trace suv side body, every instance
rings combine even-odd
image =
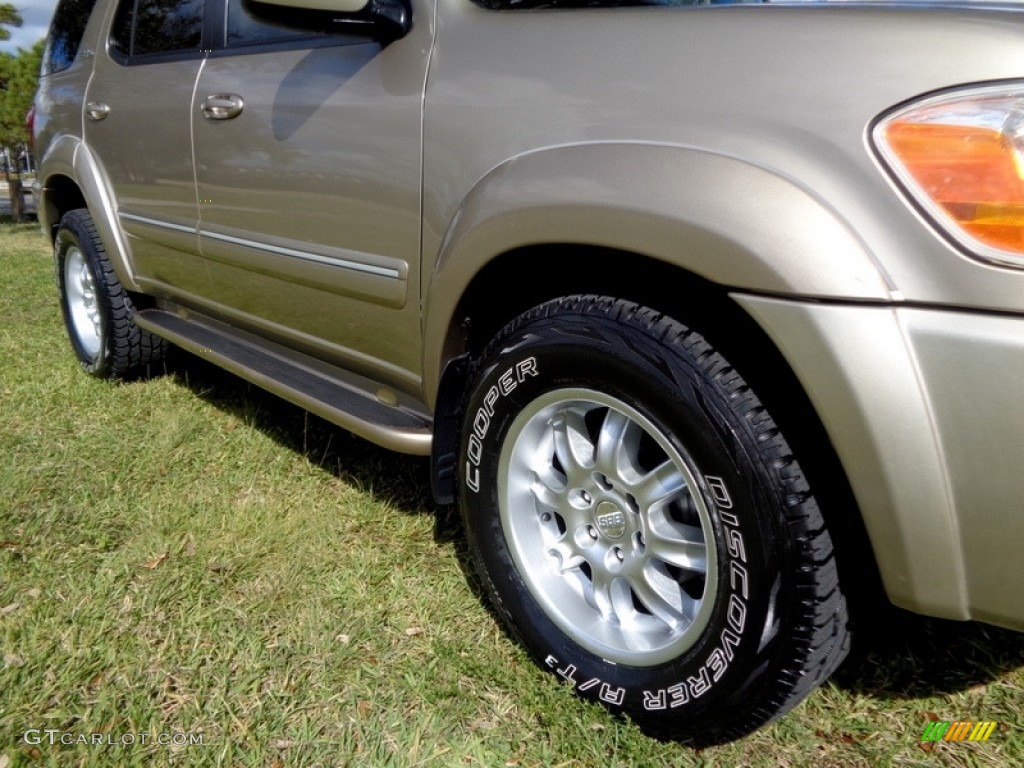
[[[770,412],[806,473],[836,543],[839,579],[848,583],[871,561],[891,602],[920,613],[1024,628],[1024,578],[1015,544],[1024,534],[1018,499],[1024,498],[1024,416],[1016,386],[1024,380],[1024,270],[978,257],[952,236],[889,171],[873,132],[881,119],[925,95],[1021,86],[1024,15],[1004,8],[831,4],[712,8],[487,9],[466,0],[413,0],[401,36],[306,20],[289,32],[238,2],[210,3],[178,48],[140,53],[116,31],[129,15],[124,2],[97,0],[72,64],[42,78],[36,113],[41,223],[55,238],[66,213],[85,208],[143,332],[185,346],[384,447],[433,457],[435,498],[474,508],[472,482],[496,409],[532,380],[528,356],[487,384],[488,361],[504,365],[518,327],[542,327],[535,309],[570,297],[599,296],[659,311],[701,334],[741,374]],[[694,480],[728,521],[729,495],[716,494],[716,474]],[[617,535],[617,506],[596,528],[609,541]],[[516,460],[515,448],[494,447],[503,468]],[[588,651],[600,644],[581,630],[572,636]],[[543,663],[543,640],[523,639]],[[535,597],[548,582],[523,580]]]

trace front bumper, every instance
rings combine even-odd
[[[926,614],[955,619],[975,619],[1024,630],[1024,394],[1024,317],[914,307],[829,305],[744,296],[734,296],[775,341],[803,385],[826,428],[856,496],[888,595],[897,605]]]

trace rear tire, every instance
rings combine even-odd
[[[60,303],[67,331],[74,351],[84,369],[95,377],[109,379],[126,378],[146,372],[148,367],[163,360],[167,345],[165,341],[138,327],[134,321],[135,305],[112,268],[88,211],[84,209],[76,209],[65,214],[60,223],[55,240],[55,262]]]
[[[737,372],[699,335],[651,309],[604,297],[576,296],[551,302],[528,312],[506,327],[485,351],[471,378],[475,383],[467,401],[460,453],[460,496],[470,548],[485,588],[504,623],[543,667],[565,679],[581,695],[629,717],[653,735],[705,745],[737,738],[786,713],[837,668],[848,648],[846,603],[839,586],[831,539],[802,472],[773,419]]]

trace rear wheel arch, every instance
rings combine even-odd
[[[153,297],[140,292],[134,279],[135,275],[125,254],[123,241],[114,227],[114,222],[103,203],[96,186],[90,191],[82,186],[72,175],[61,170],[46,177],[42,185],[42,194],[39,202],[41,222],[51,243],[55,243],[62,219],[68,213],[78,210],[88,211],[98,236],[104,247],[111,267],[130,296],[135,306],[140,309],[147,308],[153,305]]]
[[[51,242],[55,239],[60,222],[63,216],[70,211],[87,207],[86,199],[79,185],[69,176],[62,174],[55,174],[48,177],[43,185],[43,190],[41,204],[43,220],[46,224]]]

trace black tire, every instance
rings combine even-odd
[[[768,412],[738,374],[701,336],[651,309],[604,297],[572,296],[543,305],[514,320],[485,351],[471,376],[460,449],[460,497],[472,558],[499,616],[542,666],[573,684],[578,693],[634,720],[651,735],[699,744],[719,743],[741,736],[786,713],[836,669],[848,649],[847,608],[838,581],[831,539],[801,470]]]
[[[134,321],[135,309],[132,299],[121,283],[111,266],[88,211],[84,209],[76,209],[64,214],[55,237],[55,263],[60,305],[71,344],[83,368],[94,377],[109,379],[129,378],[147,372],[149,367],[163,359],[167,346],[166,341],[138,327]]]

